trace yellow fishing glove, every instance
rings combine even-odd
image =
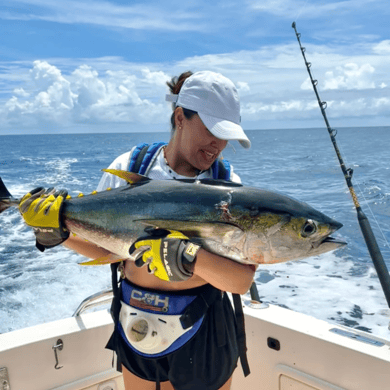
[[[60,244],[68,238],[69,234],[62,222],[61,213],[63,205],[68,193],[64,189],[56,192],[53,188],[46,190],[41,187],[39,187],[26,194],[22,199],[19,205],[19,210],[27,225],[33,228],[36,238],[36,245],[39,250],[43,252],[47,248],[51,248]]]
[[[137,249],[141,249],[145,246],[145,251],[137,253],[142,257],[135,257],[135,264],[140,267],[147,264],[150,272],[160,279],[167,281],[183,281],[189,279],[193,274],[197,253],[201,247],[189,241],[189,238],[179,232],[162,229],[145,229],[149,236],[139,238],[130,249],[130,254],[134,253]]]

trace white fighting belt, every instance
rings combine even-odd
[[[184,330],[180,321],[182,314],[176,315],[168,315],[160,313],[151,313],[139,310],[126,304],[121,301],[121,307],[119,319],[128,342],[138,351],[147,354],[155,354],[163,352],[168,348],[181,336],[193,328],[191,327]]]

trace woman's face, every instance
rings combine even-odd
[[[183,113],[182,118],[177,118],[180,120],[176,122],[176,131],[179,138],[178,146],[180,150],[178,150],[180,157],[197,170],[208,170],[226,146],[228,141],[220,139],[211,134],[198,115],[195,115],[190,119],[185,118]]]

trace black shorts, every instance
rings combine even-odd
[[[135,375],[145,380],[156,382],[170,381],[176,390],[216,390],[223,386],[231,376],[237,365],[239,355],[237,341],[237,329],[235,317],[229,298],[226,294],[217,294],[218,298],[211,304],[206,313],[202,324],[197,333],[184,345],[179,349],[163,357],[155,358],[144,357],[130,349],[120,332],[116,323],[115,330],[106,347],[116,352],[119,363]],[[183,291],[179,294],[194,295],[212,286],[208,285],[193,289]]]

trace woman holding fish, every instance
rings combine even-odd
[[[105,249],[79,237],[70,236],[61,219],[61,212],[68,193],[37,189],[24,197],[19,207],[26,222],[34,228],[38,248],[42,250],[61,244],[81,254],[94,259],[102,259],[112,263],[114,299],[112,307],[115,329],[107,347],[117,353],[118,369],[122,370],[126,389],[146,390],[154,388],[155,384],[163,389],[190,390],[229,390],[232,376],[240,354],[244,370],[248,375],[249,371],[245,363],[245,347],[242,323],[236,321],[229,299],[225,292],[244,294],[249,288],[254,278],[255,266],[238,263],[207,251],[179,231],[148,227],[143,235],[134,242],[130,249],[129,259],[134,261],[122,261]],[[172,137],[169,143],[158,148],[148,163],[145,175],[152,179],[158,180],[215,178],[216,162],[229,140],[238,140],[244,148],[250,148],[250,142],[240,125],[240,107],[238,93],[232,82],[220,74],[206,71],[194,73],[187,72],[168,83],[171,93],[166,100],[173,102],[172,127]],[[137,175],[123,173],[130,171],[136,147],[118,158],[111,165],[100,181],[98,191],[130,184],[137,185]],[[240,183],[239,177],[230,171],[230,180]],[[119,288],[116,280],[118,263],[121,277]]]

